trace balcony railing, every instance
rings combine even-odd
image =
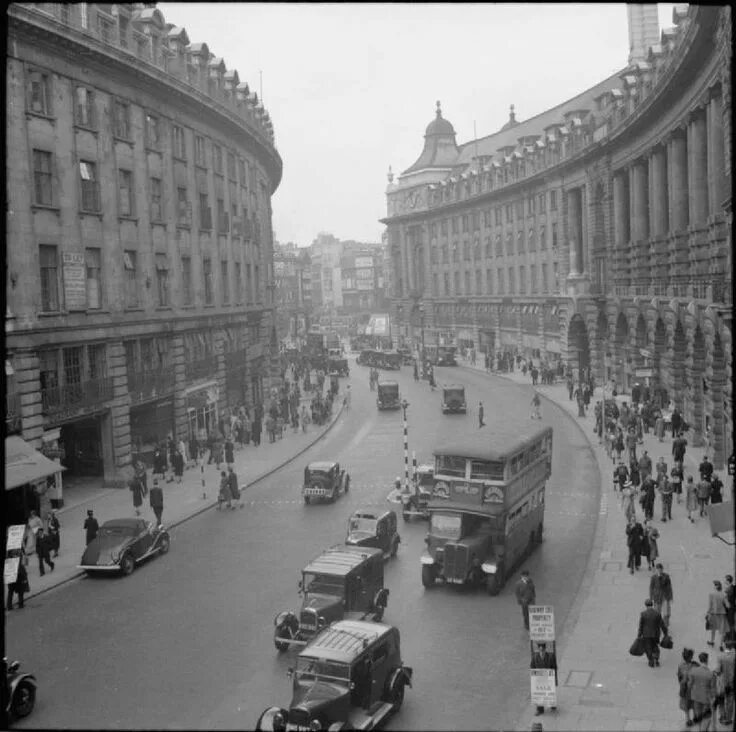
[[[93,409],[113,397],[113,383],[111,377],[106,378],[62,385],[41,390],[42,404],[42,413],[55,415],[61,412],[73,413]]]
[[[171,394],[173,392],[175,380],[173,369],[157,371],[128,373],[128,388],[131,398],[133,404],[155,399]]]
[[[214,354],[197,360],[190,361],[185,364],[185,373],[187,381],[206,378],[215,378],[217,374],[217,358]]]
[[[22,428],[20,412],[20,395],[16,393],[6,393],[6,416],[5,420],[6,424],[6,434],[12,434],[20,432]]]
[[[715,304],[730,305],[732,300],[731,287],[731,279],[725,275],[701,274],[703,275],[688,275],[665,277],[653,281],[649,278],[638,278],[613,284],[613,294],[624,297],[645,296],[675,297],[709,301]]]

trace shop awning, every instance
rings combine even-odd
[[[18,436],[5,437],[5,490],[11,490],[27,483],[31,483],[66,469],[58,463],[54,462],[35,449]]]

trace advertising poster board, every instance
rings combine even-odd
[[[531,701],[533,705],[548,708],[557,707],[557,700],[555,680],[555,672],[551,669],[530,669]]]
[[[530,640],[534,642],[550,642],[555,640],[554,606],[540,605],[529,605],[529,628]]]

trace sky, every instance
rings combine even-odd
[[[384,227],[377,220],[386,214],[385,193],[389,164],[397,175],[411,165],[422,151],[424,130],[434,117],[436,100],[441,101],[442,115],[454,125],[458,144],[496,132],[508,119],[510,104],[514,104],[517,120],[523,121],[589,88],[626,65],[628,54],[627,12],[625,4],[481,4],[177,3],[159,2],[165,21],[186,28],[190,42],[203,42],[261,96],[274,124],[276,145],[283,162],[283,178],[272,199],[274,238],[307,247],[321,231],[346,239],[378,243]],[[659,4],[660,29],[672,26],[672,4]]]

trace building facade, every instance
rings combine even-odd
[[[274,248],[275,304],[276,329],[279,340],[301,345],[305,342],[307,332],[311,324],[311,298],[308,289],[311,284],[311,263],[308,250],[304,248],[299,248],[292,243],[284,245],[276,243]]]
[[[470,342],[483,351],[509,351],[570,364],[578,374],[590,370],[599,384],[611,377],[625,394],[635,382],[649,383],[657,394],[680,408],[691,428],[690,438],[696,446],[708,440],[719,469],[732,450],[731,271],[731,8],[684,5],[674,7],[673,28],[662,30],[659,42],[648,48],[647,56],[572,99],[521,123],[512,110],[509,121],[499,132],[458,146],[453,127],[438,110],[426,131],[424,148],[418,160],[395,180],[389,173],[386,219],[394,310],[404,334],[418,341],[420,330],[428,341]]]
[[[100,475],[107,484],[121,484],[127,477],[132,454],[148,452],[156,440],[206,434],[238,404],[258,401],[270,372],[274,337],[271,199],[283,172],[268,113],[244,81],[203,43],[190,43],[186,30],[166,22],[155,4],[31,3],[10,5],[7,68],[7,288],[6,341],[9,377],[6,399],[16,432],[37,448],[60,442],[68,475]]]

